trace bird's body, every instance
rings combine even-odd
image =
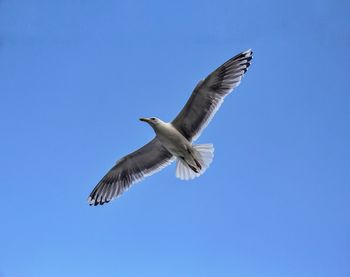
[[[199,173],[202,169],[202,165],[199,160],[200,160],[200,153],[193,147],[191,142],[186,139],[170,122],[164,122],[157,118],[146,119],[145,117],[140,120],[144,121],[149,122],[151,126],[154,130],[158,139],[163,147],[167,150],[175,157],[181,160],[189,166],[195,173]]]
[[[164,122],[158,119],[159,121],[160,122],[154,125],[151,125],[156,133],[157,137],[163,146],[173,155],[177,157],[184,156],[189,148],[191,148],[191,144],[173,125],[169,122]]]
[[[118,160],[116,164],[102,179],[96,186],[90,195],[88,201],[90,205],[101,205],[110,201],[121,194],[133,184],[154,173],[162,169],[175,160],[177,161],[176,170],[176,177],[185,180],[192,179],[199,176],[204,173],[212,161],[214,149],[212,144],[193,144],[210,121],[222,103],[224,99],[233,89],[239,85],[242,77],[249,67],[252,56],[252,50],[247,50],[230,59],[198,83],[186,104],[176,118],[171,122],[165,122],[157,118],[141,118],[140,120],[146,122],[154,129],[156,136],[153,140],[134,152]]]

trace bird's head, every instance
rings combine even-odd
[[[140,118],[139,120],[147,123],[153,127],[163,122],[158,118],[154,117],[149,117],[151,118]]]

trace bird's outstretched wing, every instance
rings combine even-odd
[[[244,74],[250,65],[253,53],[250,49],[237,55],[226,62],[218,68],[203,80],[198,83],[191,96],[181,111],[172,122],[173,126],[183,134],[188,140],[193,141],[197,139],[202,131],[206,127],[221,105],[226,95],[228,95],[234,88],[238,86]]]
[[[91,193],[88,199],[89,205],[102,205],[110,201],[121,194],[133,184],[141,180],[145,177],[154,174],[168,165],[173,161],[173,157],[171,153],[166,150],[161,144],[157,137],[153,139],[153,140],[134,152],[120,159],[116,164],[102,179],[96,186]]]

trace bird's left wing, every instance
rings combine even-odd
[[[91,193],[88,199],[89,205],[102,205],[110,201],[121,194],[133,184],[141,180],[145,177],[154,174],[168,165],[173,161],[173,157],[171,153],[166,150],[161,144],[157,137],[139,149],[119,160],[116,164],[102,179],[96,186]]]
[[[234,88],[238,86],[244,74],[250,65],[253,53],[250,49],[237,55],[226,62],[214,71],[203,80],[198,83],[191,96],[181,111],[172,123],[174,127],[182,133],[188,140],[193,141],[197,139],[203,129],[205,128],[221,105],[226,95],[228,95]]]

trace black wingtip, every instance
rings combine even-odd
[[[89,206],[96,206],[101,205],[101,206],[105,204],[110,202],[111,200],[100,201],[100,202],[95,199],[90,196],[88,199],[88,202]]]

